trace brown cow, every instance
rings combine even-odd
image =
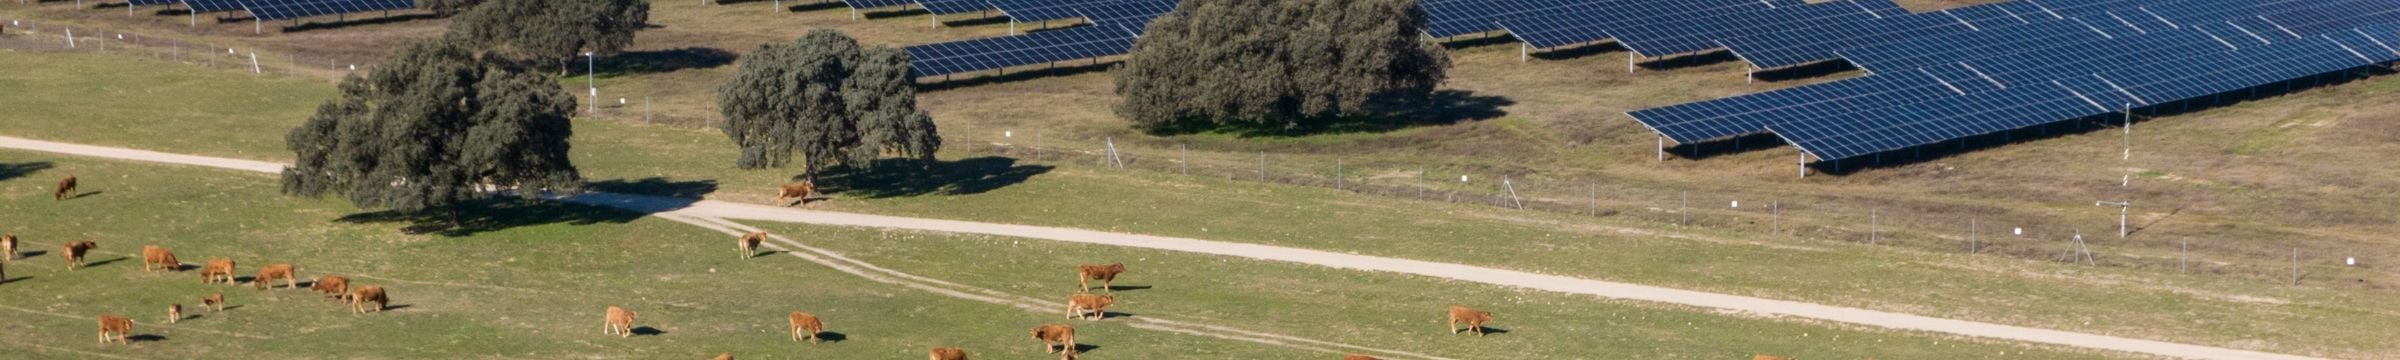
[[[170,271],[181,271],[181,263],[172,252],[165,248],[152,245],[145,245],[142,251],[145,272],[153,272],[153,268],[162,267]]]
[[[820,341],[818,334],[823,332],[824,327],[820,318],[808,313],[793,310],[788,317],[790,330],[792,334],[792,340],[796,342],[804,338],[815,344]]]
[[[0,253],[5,253],[5,257],[0,257],[0,260],[11,261],[15,260],[18,256],[17,248],[18,244],[18,238],[12,234],[0,235]]]
[[[232,260],[224,258],[215,258],[205,262],[200,272],[205,284],[211,284],[216,283],[215,279],[223,278],[225,283],[230,285],[235,283],[233,272],[235,264]]]
[[[255,289],[263,290],[271,287],[268,282],[275,279],[281,279],[285,280],[287,284],[286,288],[297,288],[296,283],[295,268],[292,264],[284,263],[271,264],[261,269],[258,274],[252,280]]]
[[[1754,354],[1753,360],[1791,360],[1790,358],[1778,356],[1762,354]]]
[[[621,334],[625,337],[630,337],[632,331],[630,331],[636,315],[634,312],[615,306],[611,306],[606,309],[606,316],[604,324],[604,334]]]
[[[310,289],[322,293],[320,298],[331,297],[337,299],[343,299],[346,295],[350,293],[348,284],[349,280],[345,277],[336,275],[324,275],[312,282]]]
[[[1346,360],[1380,360],[1370,356],[1357,354],[1348,354],[1341,359]]]
[[[73,270],[83,261],[86,254],[91,250],[97,247],[96,243],[89,241],[82,241],[68,244],[64,246],[64,252],[66,260],[68,263],[68,270]]]
[[[364,286],[356,289],[349,295],[349,301],[354,313],[362,313],[367,312],[364,307],[366,302],[374,302],[373,312],[381,313],[388,306],[389,300],[388,296],[384,289],[379,286]]]
[[[810,195],[814,194],[815,187],[812,181],[803,181],[801,182],[784,184],[780,186],[778,198],[778,204],[789,206],[794,203],[789,199],[798,199],[798,205],[806,205]]]
[[[929,349],[930,360],[969,360],[966,354],[961,348],[953,347],[941,347]]]
[[[737,239],[737,247],[741,254],[742,258],[746,259],[754,257],[756,253],[755,250],[769,235],[764,231],[760,231],[744,235]]]
[[[1106,315],[1103,309],[1115,303],[1112,295],[1072,294],[1067,303],[1068,318],[1091,320],[1105,319]]]
[[[129,343],[128,337],[133,324],[130,319],[109,314],[101,314],[98,319],[99,339],[103,345],[111,341],[110,334],[115,334],[115,341],[122,343]]]
[[[1450,305],[1448,313],[1448,329],[1454,334],[1459,333],[1458,324],[1463,321],[1468,324],[1467,330],[1471,330],[1480,337],[1485,334],[1483,324],[1492,320],[1492,313],[1480,311],[1457,305]]]
[[[1078,270],[1079,292],[1085,292],[1089,291],[1088,280],[1101,280],[1104,284],[1103,290],[1113,293],[1113,279],[1118,275],[1126,271],[1122,262],[1103,265],[1080,265]]]
[[[77,178],[71,175],[59,180],[54,193],[54,201],[60,201],[66,199],[68,195],[74,194],[77,186]]]
[[[1054,353],[1052,349],[1054,344],[1064,348],[1056,351],[1064,355],[1066,359],[1073,359],[1077,345],[1074,340],[1075,331],[1071,326],[1062,324],[1046,324],[1032,328],[1030,332],[1033,338],[1042,342],[1046,353]]]
[[[169,323],[172,324],[177,323],[183,317],[181,311],[182,309],[180,304],[172,304],[168,307]]]
[[[202,303],[205,307],[209,308],[211,313],[223,311],[223,307],[226,303],[221,293],[212,293],[212,295],[201,298]]]
[[[735,358],[729,353],[722,353],[711,360],[732,360]]]

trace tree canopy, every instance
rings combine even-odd
[[[750,169],[785,166],[798,154],[806,173],[813,177],[818,170],[837,165],[857,165],[885,154],[930,161],[942,142],[929,115],[917,107],[909,57],[905,51],[887,47],[862,48],[852,39],[834,30],[817,29],[792,43],[769,43],[746,56],[737,75],[718,90],[725,133],[742,149],[736,167]]]
[[[470,46],[493,51],[526,61],[554,62],[563,73],[574,58],[587,51],[600,55],[614,54],[633,43],[636,32],[646,27],[650,6],[645,0],[493,0],[476,6],[455,19],[447,36],[463,41]]]
[[[419,0],[417,3],[418,7],[431,11],[442,16],[455,16],[468,10],[483,2],[482,0]]]
[[[362,208],[387,208],[405,214],[420,214],[439,209],[455,210],[462,202],[486,197],[485,187],[515,187],[519,196],[532,197],[544,191],[573,192],[581,187],[581,177],[569,159],[570,115],[576,108],[575,97],[565,92],[553,78],[525,71],[513,62],[491,60],[459,45],[443,41],[421,41],[405,44],[379,66],[363,75],[355,74],[341,81],[338,97],[321,105],[315,114],[286,136],[287,147],[296,154],[295,162],[282,173],[282,188],[286,194],[315,197],[341,193]]]
[[[1218,126],[1295,127],[1307,120],[1361,115],[1369,101],[1381,97],[1415,97],[1427,95],[1443,80],[1450,61],[1442,48],[1421,38],[1427,16],[1414,0],[1227,0],[1180,2],[1174,10],[1151,23],[1117,76],[1117,93],[1124,98],[1115,111],[1142,129],[1156,130],[1196,124]]]

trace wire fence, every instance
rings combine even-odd
[[[1327,188],[1350,193],[1422,201],[1480,205],[1513,210],[1589,217],[1597,220],[1674,226],[1717,236],[1764,242],[1807,239],[2183,273],[2263,278],[2299,283],[2313,275],[2357,281],[2346,285],[2388,290],[2385,284],[2365,280],[2388,278],[2370,264],[2357,264],[2360,249],[2340,243],[2246,239],[2212,239],[2169,232],[2117,238],[2118,227],[2088,228],[1995,208],[1819,194],[1779,193],[1767,190],[1714,188],[1633,178],[1569,178],[1531,169],[1495,168],[1489,165],[1401,161],[1388,158],[1348,158],[1331,155],[1191,149],[1185,144],[1084,137],[1044,139],[1040,133],[980,137],[952,132],[944,135],[948,151],[1013,157],[1046,164],[1110,170],[1145,171],[1263,183]],[[83,52],[145,58],[265,76],[292,76],[336,81],[347,74],[375,66],[371,60],[262,51],[253,48],[98,28],[81,28],[10,18],[0,30],[0,49],[29,52]],[[651,95],[604,97],[595,89],[581,95],[588,116],[625,121],[657,122]],[[2080,232],[2083,243],[2072,240]]]

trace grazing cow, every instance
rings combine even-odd
[[[722,353],[711,360],[732,360],[735,358],[729,353]]]
[[[744,235],[737,239],[737,247],[743,259],[752,258],[756,254],[755,249],[767,238],[768,234],[764,231],[760,231]]]
[[[180,304],[172,304],[168,307],[169,323],[172,324],[177,323],[183,316],[181,312],[182,309]]]
[[[212,295],[201,298],[202,304],[209,309],[211,313],[223,311],[223,307],[226,302],[221,293],[212,293]]]
[[[1459,333],[1458,324],[1463,321],[1468,324],[1467,330],[1471,330],[1480,337],[1485,334],[1483,324],[1492,320],[1492,313],[1480,311],[1457,305],[1450,305],[1448,313],[1449,330],[1454,334]]]
[[[1103,290],[1113,293],[1113,279],[1118,275],[1126,271],[1122,262],[1103,265],[1080,265],[1078,270],[1079,292],[1089,292],[1088,280],[1099,280],[1104,282]]]
[[[224,283],[231,285],[235,283],[233,272],[235,264],[232,260],[224,258],[217,258],[206,261],[201,270],[200,274],[205,284],[212,284],[217,282],[216,279],[220,278],[224,279]]]
[[[1380,360],[1378,359],[1367,355],[1355,354],[1345,355],[1342,359],[1345,360]]]
[[[165,248],[152,245],[145,245],[142,251],[145,272],[153,272],[154,267],[162,267],[171,271],[181,271],[181,263],[172,252]]]
[[[1791,360],[1790,358],[1778,356],[1762,354],[1754,354],[1753,360]]]
[[[287,284],[286,288],[297,288],[296,283],[295,269],[292,264],[285,263],[271,264],[261,269],[257,276],[251,279],[255,289],[263,290],[271,287],[268,282],[275,279],[281,279],[285,280]]]
[[[12,234],[0,235],[0,252],[4,252],[5,256],[0,258],[0,260],[11,261],[15,260],[18,256],[17,248],[18,244],[18,238]]]
[[[388,306],[389,300],[388,296],[384,289],[379,286],[364,286],[356,289],[349,296],[350,303],[354,313],[362,313],[367,312],[365,305],[368,302],[374,302],[373,312],[381,313]]]
[[[1067,303],[1068,318],[1092,320],[1104,319],[1106,315],[1103,309],[1115,303],[1112,295],[1072,294]]]
[[[792,311],[788,318],[793,341],[797,342],[804,337],[812,343],[819,342],[818,334],[823,332],[824,327],[820,319],[812,314],[798,311]]]
[[[961,348],[953,347],[942,347],[938,348],[932,348],[929,352],[929,360],[969,360],[966,354]]]
[[[336,275],[324,275],[312,282],[310,289],[321,293],[321,299],[325,297],[331,297],[337,299],[341,299],[350,292],[348,284],[349,280],[345,277]]]
[[[74,195],[77,185],[77,178],[71,175],[59,180],[54,193],[54,201],[58,201],[66,199],[68,195]]]
[[[1074,339],[1075,331],[1071,326],[1062,324],[1046,324],[1032,328],[1031,333],[1033,338],[1042,342],[1046,353],[1053,353],[1052,346],[1056,344],[1063,348],[1057,351],[1063,354],[1068,360],[1073,358],[1077,345]]]
[[[778,203],[788,206],[793,204],[791,199],[798,199],[798,205],[806,205],[810,195],[814,193],[815,187],[811,181],[803,181],[801,182],[784,184],[780,186],[778,198]]]
[[[97,247],[96,243],[89,241],[82,241],[64,245],[64,251],[65,257],[68,264],[68,270],[74,270],[83,260],[86,254],[91,250]]]
[[[604,324],[604,334],[621,334],[625,337],[630,337],[632,331],[630,331],[636,315],[634,312],[615,306],[610,306],[606,311],[606,316]]]
[[[99,336],[99,340],[103,345],[111,341],[111,334],[115,335],[114,340],[121,343],[129,343],[128,337],[133,324],[130,319],[109,314],[101,314],[98,320]]]

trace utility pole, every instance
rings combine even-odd
[[[598,112],[598,100],[596,86],[596,65],[595,54],[592,52],[586,52],[582,54],[587,57],[587,85],[591,100],[590,111],[592,115],[597,116]]]

